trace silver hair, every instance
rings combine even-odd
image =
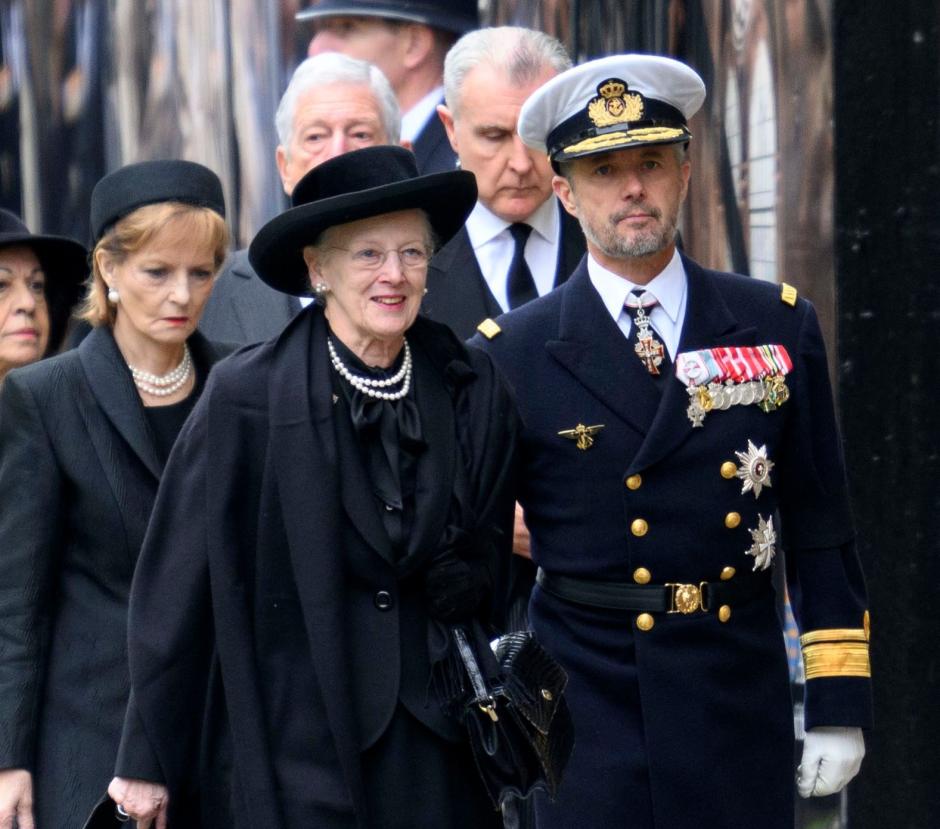
[[[572,62],[561,42],[544,32],[515,26],[504,26],[478,29],[463,35],[447,53],[444,64],[444,82],[445,100],[452,113],[456,116],[459,110],[459,94],[466,76],[479,64],[486,63],[503,72],[512,83],[519,84],[534,80],[547,66],[560,73],[572,67]]]
[[[398,103],[389,81],[381,70],[368,62],[337,53],[328,52],[306,59],[297,67],[279,103],[275,117],[275,124],[280,145],[288,152],[292,136],[297,99],[300,95],[313,87],[338,83],[368,86],[378,102],[380,118],[386,133],[387,143],[396,144],[400,142],[401,117]]]

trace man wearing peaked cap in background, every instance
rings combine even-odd
[[[454,170],[456,159],[435,110],[443,95],[442,80],[444,57],[456,38],[479,25],[477,0],[378,0],[319,0],[297,14],[298,21],[311,21],[314,32],[307,51],[311,55],[335,51],[372,62],[384,72],[393,86],[403,114],[402,140],[412,146],[421,174]]]
[[[704,100],[705,88],[697,73],[677,61],[644,54],[598,59],[561,74],[533,94],[520,113],[519,132],[528,145],[548,152],[555,168],[554,191],[586,232],[589,256],[559,290],[483,327],[474,342],[487,350],[514,387],[522,417],[520,493],[540,574],[529,607],[533,629],[569,672],[568,698],[576,728],[576,746],[556,803],[537,802],[539,829],[630,825],[631,829],[791,829],[793,825],[794,735],[786,655],[770,577],[786,550],[786,578],[803,637],[806,737],[796,785],[803,797],[837,792],[856,774],[865,752],[861,729],[870,725],[871,696],[865,587],[856,552],[823,342],[813,308],[792,289],[705,269],[675,250],[676,226],[690,177],[688,122]]]

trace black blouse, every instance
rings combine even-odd
[[[346,401],[354,429],[359,437],[360,454],[373,488],[374,498],[397,559],[404,555],[414,518],[416,470],[419,456],[427,447],[423,438],[414,381],[406,397],[392,401],[373,398],[355,388],[334,369],[332,379],[334,392]],[[390,368],[367,366],[331,333],[330,337],[339,358],[353,374],[374,379],[386,379],[400,371],[404,358],[404,349]],[[390,389],[395,392],[400,386]]]
[[[161,463],[165,464],[173,446],[185,421],[194,407],[201,393],[203,384],[202,379],[197,372],[196,382],[192,391],[185,399],[168,405],[144,407],[144,411],[154,440],[154,445]]]

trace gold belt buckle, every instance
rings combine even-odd
[[[678,583],[666,583],[665,586],[671,588],[670,607],[667,613],[680,613],[687,615],[700,610],[707,612],[704,595],[706,582],[702,581],[699,585]]]

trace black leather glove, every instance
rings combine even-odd
[[[431,617],[445,623],[456,623],[469,620],[476,612],[489,587],[489,575],[484,566],[475,563],[471,564],[459,557],[454,550],[448,549],[437,556],[426,571],[424,577],[424,587],[428,612]]]

